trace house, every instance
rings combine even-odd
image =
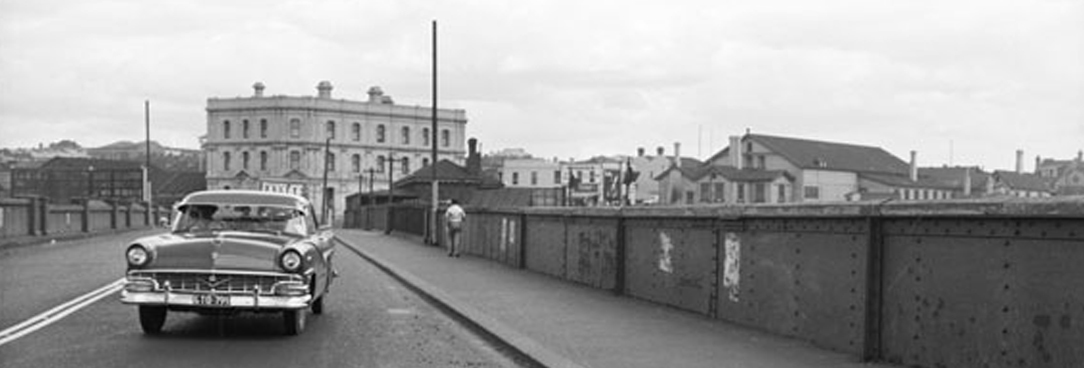
[[[922,200],[950,198],[952,190],[951,185],[927,178],[921,178],[918,174],[916,163],[916,153],[912,151],[910,164],[896,157],[879,147],[757,134],[747,134],[743,136],[732,136],[728,146],[708,159],[705,165],[720,166],[730,166],[740,170],[785,171],[794,182],[788,186],[784,185],[783,190],[789,191],[782,197],[794,202],[840,201],[878,197],[890,197],[911,200]],[[754,183],[754,193],[768,191],[765,183]],[[776,192],[782,183],[776,183]]]
[[[1028,174],[1009,171],[995,171],[992,175],[992,189],[991,193],[997,195],[1006,195],[1016,197],[1049,197],[1055,194],[1054,184],[1054,180],[1033,174]]]
[[[1053,180],[1052,184],[1056,195],[1084,195],[1084,151],[1078,151],[1077,157],[1073,160],[1058,160],[1050,159],[1040,160],[1039,156],[1036,159],[1036,172],[1039,176]]]

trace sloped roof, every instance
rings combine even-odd
[[[84,171],[94,166],[95,170],[124,169],[140,169],[144,163],[136,161],[112,160],[93,158],[55,157],[42,164],[40,168],[44,170],[71,170]],[[152,166],[152,171],[157,169]]]
[[[972,189],[982,189],[985,185],[986,181],[990,178],[990,174],[983,171],[976,167],[960,167],[940,167],[918,168],[918,173],[920,178],[926,177],[940,182],[955,188],[963,188],[964,178],[967,174],[968,169],[970,169],[971,185]]]
[[[465,168],[446,159],[438,161],[436,164],[424,167],[407,176],[395,182],[395,186],[400,186],[415,183],[431,183],[433,172],[436,171],[436,176],[438,181],[443,182],[480,183],[484,180],[482,177],[469,173]]]
[[[742,142],[751,139],[783,157],[800,168],[807,169],[825,169],[858,172],[907,174],[909,170],[909,164],[878,147],[810,140],[754,134],[747,134]]]
[[[672,166],[655,177],[656,181],[669,174],[673,170],[677,170],[686,178],[693,181],[697,181],[706,176],[714,174],[725,178],[730,181],[752,182],[759,181],[770,181],[782,176],[790,180],[794,179],[790,174],[783,170],[738,169],[727,165],[702,165],[676,167]]]
[[[186,194],[192,192],[206,189],[206,174],[202,172],[170,172],[153,191],[160,194]]]
[[[858,177],[868,180],[896,187],[915,188],[955,189],[962,188],[962,179],[957,183],[926,176],[919,176],[917,181],[911,181],[909,175],[876,173],[860,173]],[[972,186],[976,187],[975,183],[981,183],[973,178]]]
[[[994,176],[998,178],[1000,182],[1012,189],[1035,191],[1053,192],[1052,181],[1050,178],[1045,178],[1032,174],[1022,174],[1010,171],[995,171]]]

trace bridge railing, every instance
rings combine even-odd
[[[816,345],[871,360],[926,367],[967,367],[1000,366],[1053,367],[1084,366],[1084,297],[1084,196],[1037,200],[993,200],[926,203],[848,203],[811,205],[589,208],[469,209],[464,241],[466,253],[573,282],[812,342]],[[381,207],[375,211],[393,212],[393,229],[421,235],[426,207]]]
[[[141,204],[125,204],[91,201],[80,204],[53,204],[39,198],[2,198],[0,202],[0,244],[23,242],[41,238],[53,238],[108,231],[154,227],[157,223],[156,219],[169,215],[169,210],[163,207],[149,208]]]

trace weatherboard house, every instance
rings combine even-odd
[[[730,137],[728,146],[706,160],[703,164],[677,163],[657,177],[666,204],[716,203],[774,203],[840,201],[886,198],[905,200],[936,200],[956,197],[961,189],[945,181],[918,175],[914,151],[909,164],[878,147],[757,134]]]
[[[256,83],[251,97],[209,98],[207,102],[207,133],[202,139],[202,147],[207,159],[207,187],[211,189],[250,189],[289,192],[307,196],[322,212],[325,195],[333,217],[342,218],[346,195],[367,189],[371,179],[376,190],[387,190],[390,178],[404,177],[423,167],[430,166],[432,107],[398,105],[378,87],[369,88],[366,101],[332,98],[332,84],[324,80],[317,85],[317,96],[265,96],[263,83]],[[460,109],[437,109],[437,137],[438,159],[462,163],[465,155],[464,144],[467,119],[465,111]],[[326,167],[327,189],[322,191]],[[396,170],[393,176],[388,176],[388,170]]]

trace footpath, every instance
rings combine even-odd
[[[417,237],[406,235],[385,236],[382,232],[342,229],[336,231],[337,238],[400,279],[547,367],[723,367],[727,368],[854,367],[893,367],[885,364],[863,363],[846,354],[820,349],[808,343],[761,332],[696,314],[570,283],[544,275],[465,255],[460,258],[448,258],[444,249],[426,245]]]

